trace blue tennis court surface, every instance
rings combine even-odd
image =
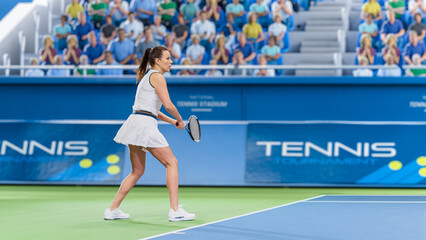
[[[206,240],[210,239],[221,240],[239,240],[264,239],[273,240],[277,239],[296,240],[364,240],[372,239],[377,240],[426,240],[426,196],[363,196],[323,195],[312,198],[240,216],[156,236],[146,239]]]

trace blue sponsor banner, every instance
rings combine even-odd
[[[124,158],[125,146],[116,143],[112,140],[120,125],[116,124],[111,125],[105,124],[52,124],[40,122],[4,122],[0,123],[0,181],[20,182],[24,181],[71,182],[115,183],[122,180],[122,171],[124,164]]]
[[[331,122],[303,123],[249,124],[247,130],[246,169],[245,179],[247,183],[282,183],[321,184],[344,184],[401,186],[406,185],[426,185],[426,143],[424,139],[426,135],[426,123],[414,123]]]

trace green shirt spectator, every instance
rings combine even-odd
[[[405,8],[405,1],[403,0],[389,0],[387,3],[387,9],[390,10],[392,10],[391,9],[395,11],[395,16],[397,19],[401,19],[403,12],[404,14]]]

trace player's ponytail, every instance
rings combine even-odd
[[[144,53],[143,57],[137,73],[137,84],[142,79],[145,74],[147,70],[149,58],[150,56],[151,48],[147,48]]]

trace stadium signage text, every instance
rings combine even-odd
[[[62,156],[60,155],[71,156],[80,156],[87,155],[89,151],[88,145],[88,141],[51,141],[49,145],[45,145],[38,142],[34,140],[24,140],[21,145],[15,144],[11,142],[6,140],[2,140],[0,144],[0,155],[5,155],[9,152],[13,151],[22,155],[34,155],[35,150],[38,149],[50,155],[55,155]]]

